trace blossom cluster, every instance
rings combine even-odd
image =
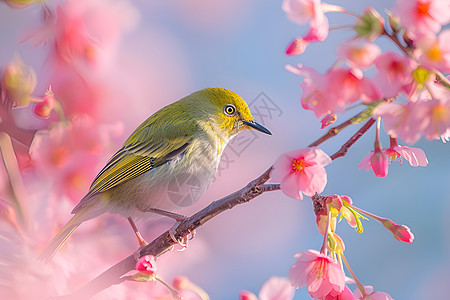
[[[361,16],[342,7],[325,3],[318,0],[284,0],[282,6],[288,18],[295,23],[308,26],[305,36],[295,38],[286,48],[286,56],[299,55],[308,50],[308,44],[325,41],[330,31],[329,23],[326,14],[332,12],[347,14],[357,19],[352,25],[336,27],[351,27],[354,32],[354,37],[341,43],[337,48],[335,63],[323,74],[311,67],[286,65],[287,70],[303,77],[300,87],[302,91],[300,101],[303,108],[312,111],[325,128],[337,120],[337,116],[355,107],[364,107],[364,111],[335,130],[340,130],[350,124],[360,123],[370,117],[377,121],[374,149],[359,164],[360,169],[372,170],[377,177],[387,177],[390,162],[399,158],[405,159],[412,166],[427,166],[428,160],[423,150],[398,144],[398,138],[411,145],[423,137],[429,140],[440,139],[445,142],[450,139],[450,83],[446,73],[450,72],[450,29],[441,29],[450,22],[450,0],[397,0],[385,19],[372,7],[367,7]],[[290,269],[289,278],[293,286],[299,288],[306,287],[310,296],[315,299],[393,299],[385,292],[373,292],[372,286],[364,286],[357,278],[344,255],[344,242],[336,233],[337,220],[345,219],[358,232],[364,231],[361,220],[369,217],[378,221],[400,241],[410,243],[415,239],[408,226],[396,224],[389,219],[380,217],[354,206],[351,197],[338,195],[320,196],[328,182],[325,167],[340,155],[334,155],[330,157],[317,147],[323,140],[310,147],[286,153],[275,162],[271,175],[272,180],[280,182],[280,188],[286,195],[295,199],[303,199],[303,194],[312,198],[316,218],[317,228],[324,238],[320,251],[310,250],[296,254],[297,261]],[[391,145],[383,149],[380,136],[382,120]],[[376,42],[382,37],[386,37],[392,42],[394,49],[383,50]],[[352,293],[347,284],[357,284],[357,289]],[[353,278],[345,277],[344,264]],[[287,296],[281,299],[293,299]]]

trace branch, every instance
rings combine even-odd
[[[193,231],[221,213],[232,208],[237,205],[245,203],[266,192],[280,189],[280,184],[264,184],[269,180],[272,166],[260,176],[249,183],[243,188],[219,200],[213,202],[203,209],[187,219],[178,224],[178,226],[174,228],[175,234],[174,234],[177,239],[188,235]],[[72,299],[86,299],[91,297],[114,284],[118,284],[122,282],[122,276],[131,271],[135,270],[135,266],[139,257],[150,254],[157,257],[172,249],[176,242],[172,240],[168,230],[138,252],[129,256],[116,264],[73,293],[68,295],[52,298],[55,299],[63,299],[67,300]]]
[[[349,148],[360,138],[366,133],[375,122],[377,120],[373,119],[371,119],[365,123],[347,142],[343,144],[343,145],[337,152],[330,156],[332,160],[336,160],[335,159],[340,157],[345,156]]]

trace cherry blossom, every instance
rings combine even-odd
[[[319,73],[315,70],[311,68],[300,65],[294,67],[287,64],[286,68],[293,73],[304,77],[304,81],[299,85],[302,90],[302,95],[300,99],[303,108],[305,109],[312,110],[318,119],[320,119],[327,115],[337,113],[343,112],[343,108],[339,107],[333,96],[328,93],[328,76]]]
[[[329,79],[328,84],[328,92],[334,96],[338,106],[343,107],[354,102],[360,98],[363,102],[371,102],[380,99],[382,95],[369,78],[364,77],[362,73],[356,69],[338,68],[340,69],[333,69],[328,72]]]
[[[326,172],[324,166],[328,165],[332,161],[330,157],[317,147],[311,147],[293,151],[280,156],[273,166],[273,169],[271,173],[271,178],[275,181],[281,183],[281,189],[286,195],[295,199],[303,199],[303,193],[308,196],[312,196],[316,193],[322,192],[326,185],[327,181]]]
[[[338,58],[347,61],[352,68],[356,68],[365,69],[371,66],[376,58],[380,55],[381,51],[378,46],[372,43],[365,42],[359,41],[351,41],[349,42],[341,43],[338,47],[337,53]]]
[[[153,275],[157,273],[156,258],[152,255],[146,255],[142,257],[141,257],[136,264],[136,270],[141,273],[143,273],[149,275]]]
[[[36,135],[30,148],[30,155],[36,167],[37,172],[43,176],[49,178],[54,184],[55,192],[69,196],[76,204],[87,191],[98,170],[95,166],[98,164],[109,151],[110,139],[114,136],[120,134],[121,129],[120,126],[101,126],[86,116],[79,116],[67,124],[59,123],[48,131],[41,131]]]
[[[409,37],[414,39],[424,35],[436,33],[440,31],[442,25],[447,24],[450,20],[450,1],[446,0],[397,0],[397,1],[393,9],[393,14],[397,16],[401,25],[406,28]]]
[[[416,41],[416,45],[415,56],[418,57],[418,60],[422,67],[433,69],[446,73],[450,72],[450,29],[446,29],[441,32],[437,37],[434,35],[428,35],[422,37]]]
[[[316,298],[323,299],[328,296],[336,297],[344,291],[345,283],[345,275],[338,263],[335,262],[331,257],[313,250],[308,250],[308,251],[298,253],[294,256],[298,258],[295,264],[290,268],[289,277],[292,283],[295,287],[300,288],[307,286],[307,290],[311,297]]]
[[[46,92],[45,96],[43,97],[42,101],[36,103],[33,110],[35,114],[43,118],[48,118],[55,107],[56,103],[56,101],[53,94],[50,88],[50,90]]]
[[[377,73],[375,75],[373,80],[379,89],[383,91],[383,96],[387,98],[396,96],[401,92],[409,93],[410,86],[413,81],[413,73],[417,65],[411,58],[403,56],[393,52],[388,51],[379,56],[375,61],[375,65],[377,69]]]
[[[291,56],[298,55],[304,52],[306,48],[308,43],[303,38],[299,37],[295,39],[288,45],[288,46],[285,51],[286,55]]]

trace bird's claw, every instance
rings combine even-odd
[[[181,222],[180,221],[176,223],[175,223],[169,231],[169,235],[173,241],[179,245],[180,245],[181,249],[177,251],[185,251],[188,246],[188,241],[193,239],[196,234],[196,232],[194,229],[193,231],[189,230],[189,234],[183,237],[177,238],[175,237],[176,229]]]

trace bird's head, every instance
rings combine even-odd
[[[271,135],[270,131],[263,126],[255,122],[247,104],[239,95],[229,90],[221,88],[208,88],[194,93],[190,96],[196,96],[193,98],[201,100],[197,102],[202,106],[199,109],[205,117],[207,115],[208,123],[212,125],[217,134],[223,138],[228,139],[241,132],[247,129],[254,129],[267,134]]]

